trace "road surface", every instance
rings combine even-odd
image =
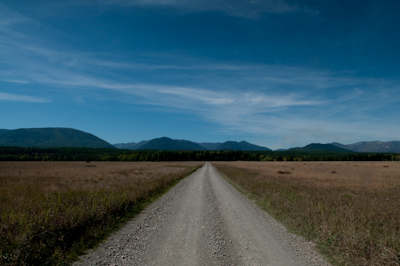
[[[93,251],[90,251],[73,265],[84,265],[265,265],[284,266],[329,265],[315,250],[312,244],[295,235],[288,233],[285,228],[233,187],[223,178],[218,173],[210,163],[206,162],[204,166],[178,184],[120,230],[113,235]]]

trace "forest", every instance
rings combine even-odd
[[[261,151],[257,152],[239,151],[232,151],[228,150],[222,151],[167,151],[145,150],[134,151],[119,149],[97,148],[40,148],[30,147],[26,148],[18,147],[5,147],[3,145],[0,149],[0,161],[84,161],[88,162],[93,161],[395,161],[400,160],[400,154],[390,153],[371,153],[349,152],[319,151]]]

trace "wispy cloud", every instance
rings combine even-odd
[[[4,56],[15,60],[7,60],[8,70],[0,73],[0,79],[7,82],[40,84],[55,89],[82,92],[90,93],[95,91],[109,94],[113,92],[118,93],[105,98],[134,104],[158,106],[174,111],[196,114],[202,118],[228,128],[232,132],[245,130],[257,134],[265,134],[272,131],[283,131],[282,121],[292,121],[290,130],[312,123],[297,123],[297,121],[314,121],[315,126],[328,118],[346,113],[343,118],[354,121],[370,111],[383,106],[389,101],[395,101],[398,91],[396,83],[368,78],[357,78],[347,74],[331,73],[314,69],[272,65],[254,65],[235,63],[230,64],[195,60],[188,60],[178,63],[166,63],[165,57],[160,61],[157,57],[143,58],[132,57],[123,60],[117,55],[86,54],[67,52],[60,52],[38,45],[31,44],[28,50],[25,44],[15,45],[13,51]],[[153,82],[139,78],[142,76],[152,77]],[[297,108],[303,109],[299,113],[309,117],[299,117]],[[370,91],[372,87],[379,88],[373,95]],[[382,92],[391,90],[392,98]],[[130,75],[121,74],[119,70]],[[365,88],[369,93],[364,93]],[[151,64],[147,61],[156,62]]]
[[[0,27],[4,27],[13,25],[23,23],[30,21],[30,19],[29,18],[24,16],[19,13],[9,9],[5,4],[0,3]]]
[[[35,27],[39,27],[40,23],[37,21],[33,19],[7,7],[8,6],[0,2],[0,30],[6,30],[10,28],[14,28],[19,26],[22,25],[30,25]]]
[[[33,96],[23,95],[12,94],[8,93],[4,93],[0,92],[0,101],[22,102],[41,103],[46,103],[50,101],[47,99],[42,98]]]
[[[64,95],[63,101],[72,101],[76,95],[86,95],[90,101],[115,101],[139,108],[151,106],[151,109],[189,114],[196,119],[213,123],[221,134],[254,134],[260,136],[272,136],[281,140],[281,145],[299,145],[306,141],[342,141],[349,143],[351,139],[340,136],[355,136],[357,141],[361,139],[367,140],[371,135],[382,140],[392,132],[399,132],[400,126],[390,122],[394,113],[390,112],[388,119],[380,115],[381,110],[400,104],[400,88],[398,82],[380,79],[356,77],[356,72],[346,70],[333,72],[302,67],[234,62],[221,62],[189,57],[176,59],[179,55],[172,53],[139,55],[126,53],[122,54],[109,54],[77,52],[64,46],[53,46],[30,33],[13,29],[12,25],[24,23],[30,24],[31,20],[16,13],[7,11],[7,15],[0,19],[0,80],[24,89],[22,93],[2,88],[0,95],[0,101],[11,101],[44,103],[50,100],[41,97],[25,95],[31,86],[36,88],[42,95],[56,93]],[[131,0],[124,3],[139,6],[162,5],[186,9],[192,12],[208,10],[219,10],[234,16],[256,17],[263,13],[302,12],[302,8],[290,5],[283,1],[199,1],[137,1]],[[264,144],[273,147],[270,142]]]
[[[266,13],[277,13],[281,14],[285,13],[304,12],[315,14],[319,13],[305,6],[300,6],[291,4],[283,0],[198,0],[200,1],[192,0],[186,0],[182,1],[176,0],[104,0],[102,4],[116,4],[128,6],[155,7],[168,7],[177,9],[183,12],[193,12],[216,11],[221,11],[231,16],[242,17],[253,19],[257,19],[262,15]]]
[[[25,84],[31,83],[29,81],[20,79],[3,79],[2,81],[10,83]]]

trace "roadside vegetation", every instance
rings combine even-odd
[[[217,162],[213,164],[223,175],[240,189],[256,200],[258,204],[293,231],[316,243],[321,252],[326,255],[335,265],[400,265],[400,175],[400,165],[396,162],[274,162],[267,163],[259,162]]]
[[[148,163],[99,162],[93,163],[73,162],[0,162],[0,265],[68,265],[87,249],[92,247],[111,232],[119,227],[127,220],[143,209],[146,205],[177,182],[201,166],[201,163]]]

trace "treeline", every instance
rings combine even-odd
[[[275,152],[271,151],[263,152],[224,151],[223,151],[137,151],[123,154],[118,157],[120,161],[238,161],[236,160],[245,161],[391,161],[400,160],[400,154],[378,153],[360,153],[338,152],[299,152],[291,151]]]
[[[27,148],[19,147],[6,147],[2,146],[0,149],[0,160],[3,161],[93,161],[118,161],[118,156],[122,154],[128,150],[123,150],[104,148],[37,148],[31,147]]]
[[[235,161],[239,160],[244,161],[391,161],[400,160],[400,154],[386,153],[370,153],[342,152],[316,151],[312,152],[296,151],[281,151],[277,152],[269,151],[255,152],[233,151],[157,151],[151,150],[135,151],[116,149],[94,148],[49,148],[45,149],[37,148],[7,147],[0,147],[0,160],[3,161]]]

